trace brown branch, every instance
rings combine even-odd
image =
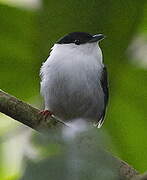
[[[131,180],[147,180],[147,173],[146,173],[142,175],[138,175],[132,178]]]
[[[0,90],[0,112],[1,112],[10,117],[22,123],[35,130],[39,130],[40,128],[44,128],[49,129],[58,125],[60,126],[64,125],[61,122],[54,118],[47,119],[47,121],[44,120],[40,114],[39,116],[39,109],[35,108],[28,104]],[[120,179],[123,180],[128,180],[134,177],[137,178],[143,178],[140,176],[135,176],[139,174],[138,173],[137,171],[125,162],[116,157],[114,157],[112,156],[114,160],[118,162],[119,166],[120,167],[116,167],[119,169]],[[138,180],[142,180],[140,179],[135,179]],[[144,180],[146,179],[141,179]]]
[[[22,123],[35,130],[38,130],[42,128],[50,128],[54,126],[58,123],[60,124],[62,123],[53,118],[48,119],[45,121],[41,115],[39,113],[39,109],[35,108],[28,104],[20,100],[15,97],[8,94],[1,90],[0,91],[0,112],[1,112],[10,117]]]

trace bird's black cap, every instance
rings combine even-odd
[[[96,42],[100,40],[104,39],[104,35],[101,34],[93,35],[90,34],[85,32],[72,32],[74,33],[70,33],[57,41],[57,44],[68,44],[73,43],[77,45],[84,44],[90,42],[88,43]]]

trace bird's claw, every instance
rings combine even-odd
[[[52,117],[50,116],[54,114],[50,111],[48,110],[43,110],[38,113],[46,118],[45,119],[48,117]]]

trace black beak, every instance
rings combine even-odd
[[[93,35],[92,40],[91,38],[88,42],[90,43],[95,42],[97,42],[104,39],[106,37],[102,34],[95,34],[97,35]]]

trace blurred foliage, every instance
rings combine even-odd
[[[27,163],[26,169],[24,174],[21,180],[36,180],[47,179],[58,180],[62,179],[67,180],[94,180],[98,179],[103,180],[119,180],[119,170],[115,167],[119,167],[119,164],[110,154],[103,150],[104,142],[104,136],[102,132],[95,129],[88,129],[82,132],[76,132],[75,130],[67,129],[70,127],[66,127],[60,131],[59,129],[50,132],[43,136],[39,135],[36,137],[37,141],[36,143],[43,148],[49,151],[46,155],[41,155],[36,162],[36,160],[30,160],[26,159]],[[57,145],[56,149],[59,149],[59,152],[56,152],[51,156],[49,152],[51,151],[50,147],[52,147],[51,142]]]
[[[9,7],[0,4],[0,23],[1,21],[0,35],[0,87],[5,90],[24,99],[25,98],[29,98],[35,96],[38,91],[37,90],[38,74],[36,68],[36,61],[37,57],[35,49],[38,44],[37,40],[38,38],[36,16],[36,12],[27,11]]]
[[[112,141],[113,146],[110,147],[110,150],[124,160],[133,165],[133,167],[141,171],[142,172],[146,170],[147,156],[146,150],[147,148],[147,140],[146,142],[147,133],[146,129],[147,125],[147,113],[146,109],[147,105],[147,88],[146,84],[147,80],[147,70],[131,64],[129,58],[126,53],[127,48],[130,46],[133,39],[141,34],[147,35],[147,27],[146,23],[147,13],[147,2],[144,0],[139,1],[137,0],[116,0],[94,0],[88,1],[82,0],[68,1],[62,0],[58,2],[51,0],[44,0],[41,8],[35,11],[27,10],[8,6],[0,4],[0,20],[1,24],[0,31],[0,88],[18,97],[36,105],[39,100],[39,69],[42,62],[46,59],[49,54],[49,50],[55,41],[66,33],[74,31],[84,31],[92,33],[104,33],[107,37],[101,44],[103,51],[105,64],[107,65],[109,74],[110,88],[110,101],[106,120],[102,128],[106,130]],[[2,158],[2,147],[0,144],[0,161]],[[0,166],[0,173],[2,171]]]

